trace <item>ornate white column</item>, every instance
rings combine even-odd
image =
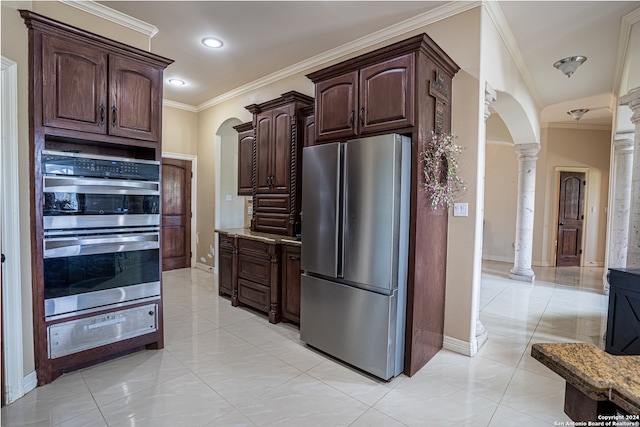
[[[517,153],[519,165],[518,172],[518,192],[516,226],[514,266],[510,272],[510,279],[532,282],[535,280],[535,274],[531,268],[533,241],[533,229],[534,219],[535,197],[536,163],[538,153],[540,149],[539,143],[529,143],[525,144],[515,144],[515,149]]]
[[[611,199],[611,220],[607,264],[608,268],[626,267],[629,232],[629,219],[631,199],[631,189],[633,166],[634,140],[634,134],[615,134],[613,143],[614,149],[612,166],[613,170],[613,180]],[[605,270],[604,291],[606,296],[609,292],[608,269]]]
[[[630,121],[635,125],[634,136],[633,170],[632,174],[631,191],[631,198],[629,218],[629,232],[626,267],[640,267],[640,146],[640,112],[640,87],[631,90],[627,95],[620,98],[620,104],[629,106],[633,113]]]
[[[488,337],[488,330],[484,326],[481,321],[479,317],[479,302],[480,298],[477,298],[477,303],[475,308],[476,328],[476,333],[475,335],[476,339],[477,347],[479,350],[486,341],[487,341]],[[489,108],[492,102],[494,102],[497,98],[497,94],[495,90],[487,83],[485,86],[485,93],[484,116],[485,124],[491,114],[491,112]],[[485,146],[486,144],[486,131],[485,133]],[[478,289],[478,294],[480,293],[480,289]]]

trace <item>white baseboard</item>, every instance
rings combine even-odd
[[[476,341],[472,342],[463,341],[455,338],[450,337],[445,335],[443,339],[443,348],[461,354],[471,357],[475,356],[478,350]]]
[[[33,371],[23,378],[23,390],[25,395],[36,388],[37,386],[37,375],[35,370]]]
[[[214,267],[212,267],[203,263],[197,262],[196,261],[195,268],[197,269],[211,273],[214,273],[215,275],[215,271]]]
[[[491,255],[487,255],[483,254],[482,259],[484,261],[491,261],[508,263],[513,264],[514,262],[514,258],[512,257],[505,256]]]

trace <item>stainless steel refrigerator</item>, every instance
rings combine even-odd
[[[303,342],[387,381],[403,371],[408,246],[411,140],[405,136],[390,134],[303,148],[302,217],[302,265],[300,334]]]

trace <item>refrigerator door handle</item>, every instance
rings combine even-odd
[[[345,246],[345,208],[347,200],[347,190],[344,184],[344,180],[346,175],[347,160],[346,159],[347,156],[346,143],[340,143],[339,156],[338,180],[338,213],[339,217],[337,223],[337,230],[336,242],[338,246],[336,253],[338,257],[337,267],[338,265],[337,278],[344,278],[345,252],[344,250]]]

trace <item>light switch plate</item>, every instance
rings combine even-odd
[[[226,201],[232,201],[232,195],[230,194],[226,194]]]
[[[253,206],[248,206],[247,209],[247,214],[249,215],[253,215]]]
[[[458,217],[467,217],[468,215],[468,203],[454,203],[454,207],[453,216]]]

